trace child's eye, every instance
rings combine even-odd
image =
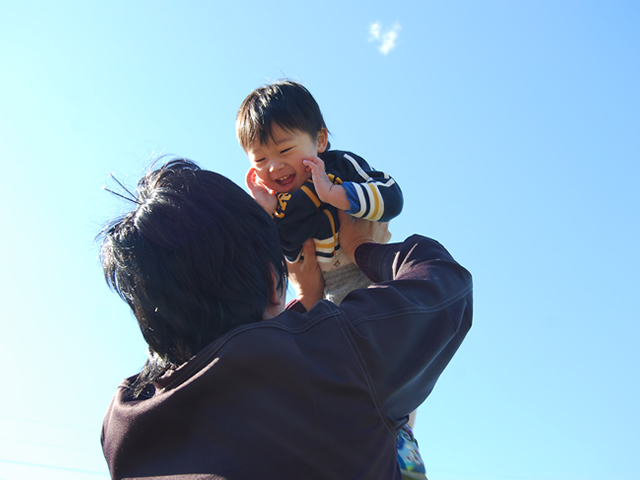
[[[253,161],[255,162],[253,163],[257,164],[262,162],[266,159],[265,158],[261,158]]]
[[[287,148],[281,151],[280,153],[283,154],[293,149],[295,147],[290,147],[288,148]]]

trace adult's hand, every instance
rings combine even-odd
[[[302,303],[307,310],[310,310],[318,301],[322,300],[324,291],[324,281],[321,270],[316,258],[314,240],[308,239],[303,245],[302,249],[303,259],[295,263],[288,263],[289,279],[296,292],[296,299]]]
[[[347,256],[355,263],[354,255],[357,248],[364,243],[373,243],[386,244],[391,238],[391,234],[388,229],[388,222],[376,222],[355,218],[342,211],[338,211],[340,223],[339,239],[341,247]]]

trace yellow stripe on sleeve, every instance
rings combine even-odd
[[[377,219],[378,213],[380,206],[380,200],[379,195],[380,195],[378,190],[373,184],[367,183],[366,184],[369,188],[371,190],[374,201],[373,212],[367,216],[368,218],[373,219]]]

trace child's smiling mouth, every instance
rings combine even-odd
[[[295,174],[290,174],[277,179],[276,178],[276,183],[285,188],[290,187],[293,183],[295,179]]]

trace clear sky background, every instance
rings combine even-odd
[[[631,480],[639,475],[640,270],[640,2],[619,0],[418,1],[310,2],[135,1],[99,2],[3,2],[0,11],[0,249],[0,360],[3,366],[0,402],[0,480],[107,478],[99,442],[102,418],[118,383],[141,368],[146,351],[132,314],[102,280],[94,238],[104,223],[131,205],[101,190],[110,171],[131,188],[158,152],[185,156],[242,184],[248,163],[234,136],[235,110],[250,91],[266,82],[286,76],[303,82],[318,100],[332,135],[332,146],[361,154],[373,167],[391,173],[404,189],[406,209],[390,226],[397,241],[416,231],[438,239],[475,275],[475,325],[418,416],[416,432],[431,480]]]

